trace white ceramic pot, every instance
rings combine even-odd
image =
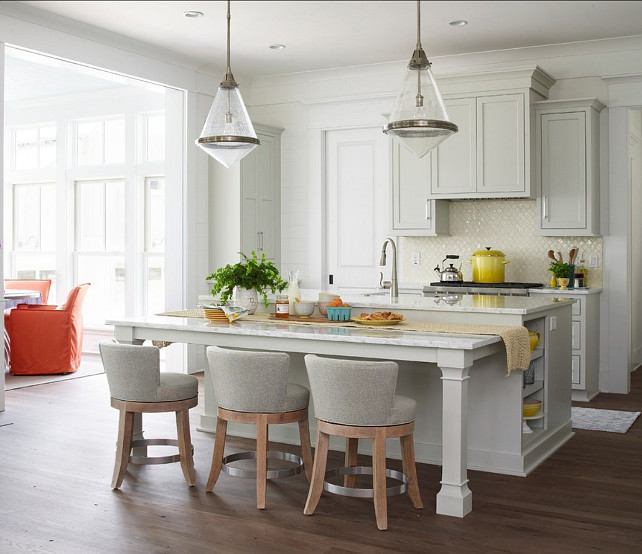
[[[239,306],[245,309],[249,310],[249,314],[255,314],[258,304],[258,294],[256,289],[246,289],[238,286],[234,287],[231,301],[234,306]]]

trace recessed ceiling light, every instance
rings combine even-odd
[[[454,20],[450,22],[449,21],[449,25],[456,27],[459,26],[464,26],[468,24],[468,21],[464,20]]]
[[[281,50],[286,48],[286,46],[285,45],[276,43],[277,44],[273,44],[269,45],[269,48],[273,50]]]
[[[186,11],[182,14],[186,17],[189,18],[194,18],[201,17],[204,15],[203,12],[190,10],[191,11]]]

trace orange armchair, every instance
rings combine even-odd
[[[75,287],[69,294],[64,304],[59,306],[47,305],[21,304],[5,313],[5,326],[10,342],[10,370],[12,374],[62,374],[75,372],[80,366],[83,334],[83,326],[82,307],[85,296],[90,284],[86,283]]]
[[[42,304],[47,304],[51,284],[51,280],[45,279],[4,279],[4,288],[7,290],[35,290],[41,292]]]

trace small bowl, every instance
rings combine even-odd
[[[294,301],[293,303],[295,315],[302,317],[307,317],[311,316],[314,312],[315,306],[315,302],[311,301]]]
[[[331,293],[328,293],[323,292],[319,293],[318,298],[319,302],[329,302],[335,299],[339,298],[339,295]]]
[[[327,306],[326,308],[328,320],[333,321],[349,321],[351,316],[351,307],[333,307]]]
[[[536,415],[539,411],[542,405],[542,401],[525,401],[523,405],[523,417],[532,417]]]

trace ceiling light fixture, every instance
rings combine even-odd
[[[219,87],[203,128],[201,135],[196,142],[198,146],[224,166],[229,168],[233,164],[251,152],[260,142],[256,134],[241,96],[238,85],[233,76],[230,64],[230,0],[227,1],[227,66],[225,75]]]
[[[387,124],[382,131],[387,134],[421,158],[450,136],[458,131],[458,127],[450,120],[436,82],[430,69],[430,64],[421,45],[420,36],[420,0],[417,0],[417,43],[399,94]]]

